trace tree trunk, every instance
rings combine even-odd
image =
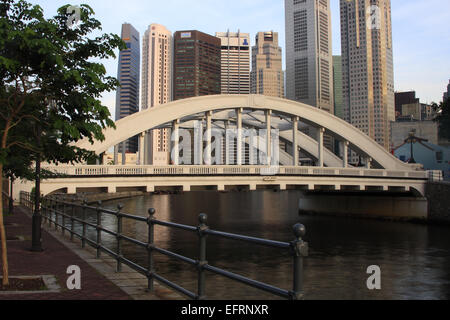
[[[2,282],[3,286],[7,286],[10,284],[9,283],[8,261],[7,257],[6,234],[4,225],[3,212],[3,164],[0,164],[0,200],[2,201],[0,207],[0,237],[1,243],[2,265],[2,273],[3,277]]]

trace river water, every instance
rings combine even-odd
[[[450,299],[450,228],[446,226],[431,226],[398,222],[319,216],[299,216],[297,207],[302,194],[297,191],[259,191],[235,193],[201,192],[167,195],[152,195],[105,203],[105,207],[115,208],[119,202],[124,205],[123,212],[147,217],[147,209],[156,208],[156,219],[190,225],[198,225],[198,213],[208,213],[208,224],[211,229],[286,242],[294,240],[292,226],[298,222],[304,223],[307,231],[305,239],[309,244],[309,254],[304,263],[304,299]],[[257,246],[209,236],[207,244],[207,259],[209,264],[288,290],[292,290],[292,259],[288,251]],[[279,299],[277,297],[207,272],[207,299]],[[192,233],[157,226],[155,232],[156,246],[196,259],[198,254],[198,237]],[[197,273],[194,267],[155,253],[155,271],[170,280],[196,293]],[[124,220],[124,233],[147,242],[147,224]],[[366,282],[369,276],[367,269],[371,264],[381,267],[381,290],[368,290]],[[124,256],[145,266],[147,261],[146,251],[131,245],[124,245]],[[115,231],[115,217],[105,217],[102,223]],[[103,236],[105,243],[115,249],[115,239]]]

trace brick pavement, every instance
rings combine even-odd
[[[45,250],[39,253],[31,252],[31,218],[16,206],[14,215],[9,216],[5,216],[6,231],[8,239],[18,236],[25,240],[15,240],[7,241],[8,251],[9,268],[10,276],[45,275],[54,275],[58,283],[61,288],[61,292],[57,293],[21,294],[0,294],[0,300],[129,300],[132,298],[77,255],[46,231],[42,229],[42,243]],[[81,290],[68,290],[66,286],[66,281],[69,276],[66,272],[68,266],[75,265],[80,266],[81,272]]]

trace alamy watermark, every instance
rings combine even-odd
[[[381,10],[379,6],[376,5],[372,5],[367,8],[367,19],[366,23],[368,28],[371,30],[380,30],[381,28]]]
[[[81,19],[81,10],[79,6],[69,6],[66,11],[66,13],[70,15],[68,19],[67,20],[66,24],[68,28],[71,28],[77,24]]]
[[[370,290],[381,290],[381,269],[380,267],[376,265],[372,265],[367,268],[367,274],[370,274],[370,276],[367,280],[367,288]]]
[[[176,165],[246,165],[265,166],[261,171],[261,175],[275,175],[279,173],[280,159],[280,137],[278,129],[266,130],[268,129],[244,129],[230,128],[225,130],[221,129],[208,129],[204,131],[201,122],[195,121],[193,130],[183,129],[179,129],[172,132],[171,139],[172,143],[171,158],[171,162]]]

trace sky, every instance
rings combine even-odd
[[[161,1],[147,0],[27,0],[31,3],[41,5],[47,18],[53,16],[58,8],[66,4],[76,5],[87,4],[94,8],[96,18],[102,23],[103,32],[120,34],[122,22],[130,23],[143,35],[150,24],[157,23],[164,25],[172,32],[183,30],[198,30],[212,35],[220,31],[243,32],[250,33],[252,45],[257,32],[271,30],[279,33],[280,45],[283,49],[283,60],[285,60],[285,23],[284,0],[228,0],[224,1],[208,0],[167,0]],[[422,103],[440,102],[449,82],[450,76],[450,0],[391,0],[392,12],[395,90],[400,91],[415,90]],[[341,51],[340,40],[340,23],[339,0],[331,0],[332,12],[333,54],[339,55]],[[117,60],[112,59],[103,61],[110,76],[117,77]],[[104,94],[102,101],[110,109],[113,116],[115,107],[115,93]]]

